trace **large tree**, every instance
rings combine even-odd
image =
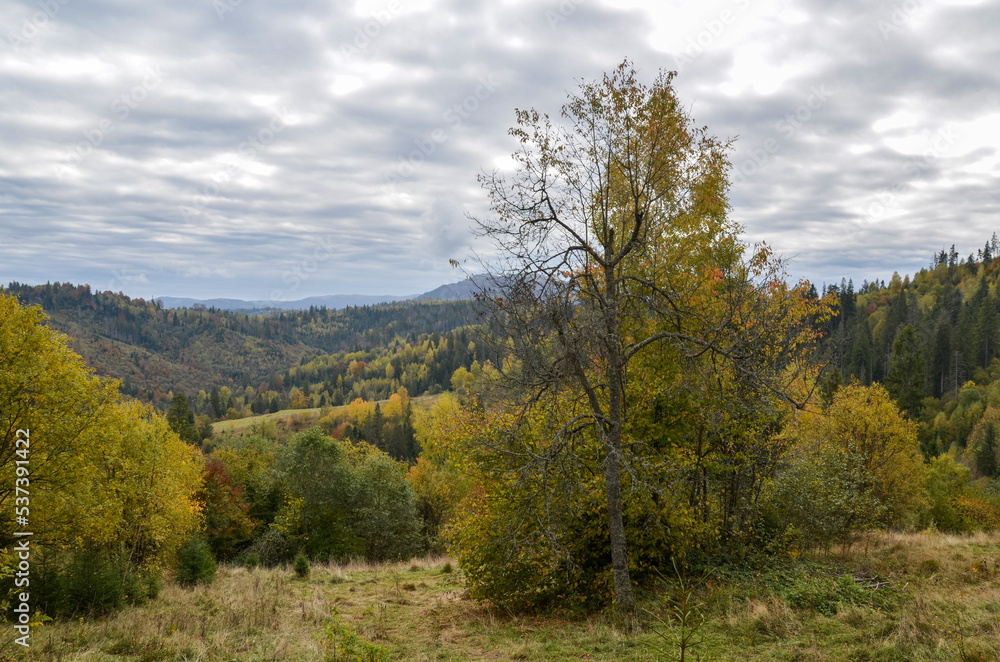
[[[646,479],[638,467],[671,443],[683,428],[699,441],[689,454],[698,464],[714,446],[737,488],[759,483],[759,472],[744,473],[754,436],[764,438],[782,403],[793,399],[793,384],[802,384],[797,352],[813,333],[805,321],[819,306],[805,295],[809,285],[787,288],[780,265],[764,246],[748,252],[738,238],[740,227],[728,218],[728,144],[711,136],[688,117],[672,87],[673,73],[661,73],[651,88],[642,85],[627,60],[601,81],[583,85],[562,109],[563,124],[533,110],[519,110],[511,134],[521,142],[512,176],[496,172],[480,177],[495,213],[477,221],[481,234],[494,242],[497,258],[485,260],[488,273],[481,297],[491,338],[510,359],[501,366],[510,402],[519,404],[505,441],[488,443],[507,460],[502,471],[522,482],[527,498],[543,504],[556,481],[546,478],[560,469],[601,478],[615,601],[625,613],[635,609],[623,499],[638,499]],[[705,485],[694,482],[689,500],[703,502]],[[699,474],[707,477],[710,467],[701,464]],[[549,442],[537,442],[540,428]],[[651,503],[664,496],[647,494]]]

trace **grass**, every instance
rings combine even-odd
[[[255,424],[262,424],[273,423],[291,431],[302,430],[317,424],[323,414],[324,408],[309,408],[305,409],[287,409],[276,412],[229,420],[220,420],[212,424],[213,435],[241,435]],[[413,406],[419,409],[429,409],[441,395],[426,395],[410,398]],[[340,413],[346,413],[348,404],[335,407],[330,407],[325,410]],[[385,405],[388,400],[379,400],[379,405]]]
[[[393,660],[676,660],[673,651],[655,652],[672,634],[665,618],[648,619],[639,634],[625,631],[604,614],[511,615],[466,598],[461,571],[449,558],[430,558],[395,564],[314,565],[308,579],[299,579],[291,568],[273,569],[221,568],[216,583],[187,590],[168,582],[157,600],[102,619],[65,621],[45,625],[34,633],[30,650],[15,659],[101,662],[177,660],[207,662],[288,660],[306,662],[332,660],[329,632],[338,632],[387,650]],[[980,534],[967,537],[922,533],[918,534],[876,534],[850,551],[789,560],[758,570],[719,568],[688,603],[704,621],[697,648],[688,652],[688,661],[706,654],[718,661],[980,661],[1000,659],[1000,536]],[[662,596],[647,593],[641,600],[648,614],[662,614]],[[12,651],[7,632],[0,658]]]

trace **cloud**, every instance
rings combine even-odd
[[[171,3],[59,0],[43,3],[0,0],[0,23],[9,27],[0,55],[0,281],[71,280],[136,294],[285,298],[334,293],[408,293],[427,290],[456,277],[446,260],[465,256],[472,241],[467,216],[489,213],[475,174],[492,168],[516,147],[507,133],[515,108],[536,107],[556,116],[568,92],[630,56],[648,81],[661,68],[682,68],[675,84],[697,121],[722,137],[735,137],[732,203],[749,241],[764,240],[792,258],[791,274],[829,282],[854,275],[871,278],[924,267],[932,251],[955,242],[962,253],[981,245],[996,215],[1000,138],[996,28],[1000,12],[995,3],[839,3],[782,0],[648,3],[635,0],[468,3],[455,0],[257,3],[238,0],[180,0]],[[951,129],[955,139],[935,149],[934,138]]]

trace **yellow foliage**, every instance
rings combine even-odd
[[[201,456],[172,433],[164,416],[148,406],[118,395],[116,381],[96,377],[67,346],[65,336],[45,327],[45,316],[39,307],[22,308],[14,297],[0,293],[0,430],[0,481],[13,486],[16,462],[27,458],[29,471],[30,514],[28,524],[18,527],[33,532],[33,544],[69,549],[96,544],[127,552],[133,563],[144,568],[157,567],[171,556],[197,525],[198,509],[192,497],[200,482]],[[14,490],[0,489],[0,509],[4,532],[13,531]],[[30,445],[23,457],[16,453],[15,436],[18,429],[30,430]]]
[[[404,411],[404,405],[401,397],[399,393],[393,393],[388,400],[381,408],[381,412],[384,417],[391,420],[393,419],[402,418]]]
[[[374,411],[374,403],[369,402],[360,397],[349,403],[347,411],[347,420],[356,422],[354,424],[363,424]]]
[[[169,561],[199,523],[200,507],[193,496],[200,486],[203,458],[198,450],[186,444],[170,429],[164,416],[149,406],[132,400],[116,403],[113,412],[112,426],[102,432],[100,454],[94,458],[94,493],[89,503],[80,502],[77,521],[81,538],[108,544],[116,542],[129,550],[134,562],[141,567],[161,567]]]
[[[925,470],[917,439],[917,424],[904,418],[884,387],[878,384],[868,387],[852,384],[838,390],[828,410],[824,415],[806,414],[799,430],[801,445],[799,451],[820,455],[830,451],[857,459],[871,491],[871,497],[885,509],[883,523],[899,524],[926,504],[923,475]]]

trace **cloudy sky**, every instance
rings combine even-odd
[[[660,68],[679,70],[675,85],[694,118],[720,137],[738,137],[732,172],[734,216],[745,228],[746,241],[766,241],[790,260],[791,275],[818,283],[881,278],[927,266],[932,252],[955,243],[962,256],[977,250],[1000,225],[1000,3],[948,0],[813,2],[806,0],[499,0],[495,2],[428,0],[177,0],[154,2],[115,0],[0,0],[0,201],[0,282],[70,281],[148,298],[153,295],[292,299],[332,293],[414,294],[460,278],[447,261],[466,257],[471,236],[466,215],[487,213],[476,173],[502,165],[515,146],[506,133],[518,107],[557,113],[568,92],[630,57],[648,83]]]

